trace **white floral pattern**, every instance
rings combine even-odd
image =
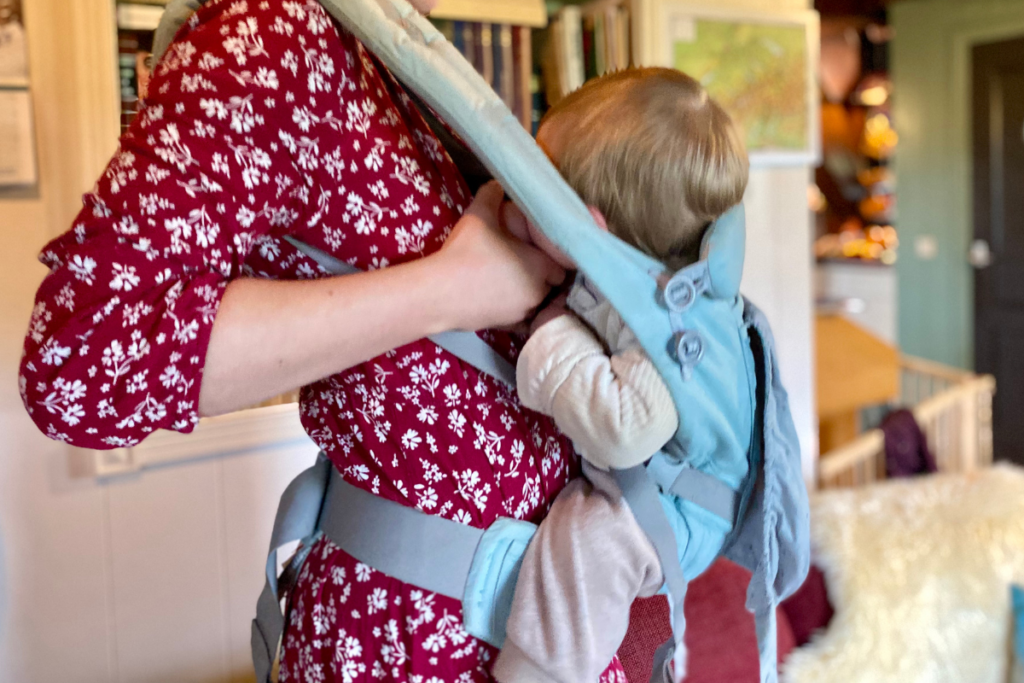
[[[41,258],[53,271],[40,288],[26,339],[19,385],[27,410],[45,434],[89,449],[131,446],[158,429],[191,430],[198,421],[197,402],[210,332],[224,288],[234,278],[310,279],[327,274],[282,238],[289,234],[364,269],[381,268],[436,252],[471,199],[462,178],[396,80],[313,0],[210,0],[194,17],[157,69],[145,105],[70,231],[47,246]],[[307,430],[349,481],[373,493],[461,523],[485,528],[501,515],[538,521],[578,467],[570,445],[548,420],[524,410],[509,390],[424,339],[303,389],[300,415]],[[488,681],[494,651],[463,632],[459,603],[392,580],[322,540],[308,559],[291,600],[281,673],[282,683],[356,682],[463,683]],[[493,331],[483,338],[513,361],[518,341]],[[604,680],[625,680],[616,662]]]

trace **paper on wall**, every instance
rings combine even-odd
[[[0,186],[23,186],[32,185],[37,182],[37,172],[35,155],[34,132],[30,92],[26,89],[0,89]]]

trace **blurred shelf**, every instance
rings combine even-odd
[[[155,31],[158,26],[164,10],[163,3],[130,3],[132,4],[122,3],[117,5],[117,25],[119,29],[133,31]]]
[[[543,0],[440,0],[437,6],[430,14],[431,18],[481,22],[497,24],[506,24],[539,28],[547,25],[548,15]]]

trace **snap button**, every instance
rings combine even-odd
[[[695,366],[702,360],[704,353],[704,344],[703,339],[699,333],[693,330],[688,330],[677,335],[676,351],[677,359],[684,369],[691,369]]]
[[[672,278],[667,284],[664,291],[665,302],[669,309],[677,313],[682,313],[689,309],[696,300],[698,295],[697,286],[690,278],[680,274]]]

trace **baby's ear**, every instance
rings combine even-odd
[[[588,206],[589,211],[595,222],[600,229],[607,232],[608,228],[607,222],[602,212],[597,208],[593,206]]]

